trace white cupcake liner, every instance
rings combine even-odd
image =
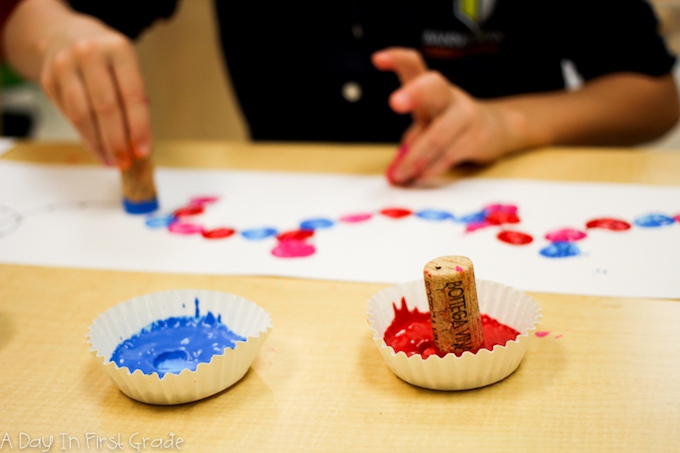
[[[237,382],[246,374],[256,355],[272,329],[271,317],[263,308],[248,300],[232,294],[203,290],[177,290],[154,293],[134,298],[116,305],[99,316],[92,324],[87,335],[92,353],[108,375],[122,392],[131,398],[146,403],[164,405],[180,404],[199,400],[224,390]],[[198,297],[201,317],[211,311],[216,316],[221,315],[222,322],[232,331],[247,340],[236,342],[234,349],[226,348],[223,354],[213,356],[209,363],[199,363],[195,371],[185,369],[178,374],[167,373],[161,379],[157,373],[145,374],[139,369],[131,373],[128,367],[121,367],[110,360],[114,351],[119,344],[153,322],[171,317],[195,316],[195,301]]]
[[[384,289],[372,297],[368,303],[368,315],[369,325],[374,334],[373,338],[387,364],[394,374],[403,380],[416,386],[437,390],[463,390],[481,387],[500,381],[515,371],[519,365],[526,351],[530,337],[530,332],[535,330],[541,318],[540,309],[531,297],[513,288],[498,283],[482,280],[476,280],[480,313],[485,314],[518,331],[520,335],[514,340],[509,341],[505,346],[495,345],[492,351],[483,348],[475,354],[466,351],[459,357],[453,354],[448,354],[443,357],[432,355],[425,359],[420,355],[407,356],[404,352],[395,353],[394,349],[386,344],[383,338],[386,330],[394,319],[393,303],[400,307],[403,296],[410,311],[417,307],[421,312],[430,312],[423,279],[400,284]]]

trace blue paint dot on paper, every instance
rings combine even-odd
[[[453,214],[445,211],[427,209],[417,212],[415,215],[418,217],[428,220],[438,221],[442,221],[454,218]]]
[[[482,223],[485,221],[487,213],[484,211],[474,213],[465,215],[464,216],[455,218],[454,220],[460,222],[467,224],[472,223]]]
[[[244,238],[251,240],[258,240],[263,239],[277,235],[277,230],[273,228],[253,228],[255,229],[250,229],[242,231],[241,234]]]
[[[561,258],[573,256],[576,256],[580,254],[580,249],[574,243],[568,242],[554,242],[540,251],[540,254],[546,257],[551,258]]]
[[[167,215],[165,216],[157,216],[146,219],[145,223],[147,227],[152,228],[166,228],[171,224],[176,221],[176,217],[173,215]]]
[[[304,221],[300,223],[300,229],[305,230],[314,230],[318,229],[329,228],[334,225],[334,222],[331,220],[323,218],[315,218],[313,219],[309,219]]]
[[[659,227],[672,224],[675,220],[671,217],[661,214],[650,214],[642,216],[635,219],[634,223],[638,226],[646,228],[650,228]]]

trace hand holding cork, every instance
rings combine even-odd
[[[460,355],[465,351],[476,352],[484,345],[484,341],[481,318],[478,305],[476,285],[472,263],[468,258],[460,256],[445,256],[433,260],[426,264],[424,271],[424,277],[435,344],[442,352]]]
[[[151,156],[141,158],[137,158],[133,159],[128,167],[122,170],[123,204],[126,212],[133,214],[143,214],[152,212],[158,209],[158,203],[154,179],[154,168]]]

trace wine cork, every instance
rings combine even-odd
[[[460,355],[465,351],[475,352],[483,346],[484,342],[481,318],[479,310],[474,272],[472,263],[468,258],[460,256],[445,256],[433,260],[427,263],[424,269],[424,277],[435,344],[442,352]]]
[[[150,157],[131,160],[131,165],[126,169],[122,170],[123,204],[126,211],[131,214],[142,214],[154,211],[158,208],[158,204],[154,179],[154,170],[153,163]]]

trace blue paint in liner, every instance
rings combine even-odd
[[[145,214],[153,212],[157,210],[159,206],[158,200],[154,197],[153,199],[136,202],[123,198],[123,205],[126,212],[130,214]]]
[[[329,228],[334,225],[334,222],[331,220],[323,218],[316,218],[312,219],[306,220],[300,223],[300,230],[314,230],[318,229]]]
[[[247,340],[233,332],[221,321],[221,315],[215,316],[210,312],[200,316],[199,300],[195,299],[196,308],[195,316],[172,317],[154,322],[141,329],[138,333],[120,343],[111,356],[111,361],[122,367],[128,367],[131,371],[140,370],[145,374],[157,373],[161,379],[166,373],[179,374],[183,369],[196,370],[199,363],[208,363],[214,355],[221,355],[226,348],[234,348],[236,342]]]
[[[675,220],[671,217],[661,214],[650,214],[642,216],[635,219],[634,223],[638,226],[646,228],[651,228],[664,226],[672,224]]]
[[[571,242],[555,242],[550,245],[544,248],[540,252],[540,254],[546,257],[551,258],[563,258],[567,257],[576,256],[580,254],[580,250],[578,246]]]

